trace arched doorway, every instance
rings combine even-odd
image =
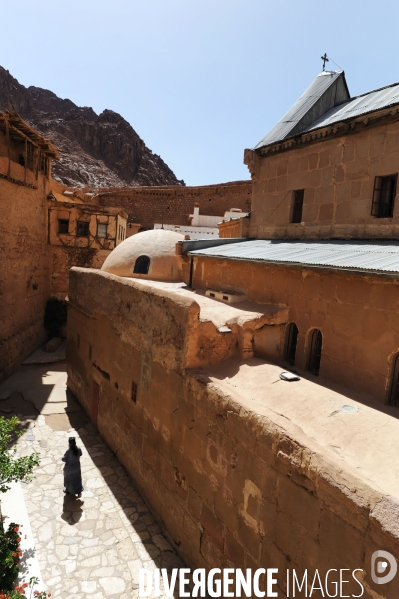
[[[397,407],[399,407],[399,352],[393,360],[392,365],[392,371],[390,388],[389,392],[388,403]]]
[[[320,366],[322,351],[322,335],[319,329],[315,329],[311,332],[310,345],[308,364],[308,371],[317,376],[319,374]]]
[[[295,358],[297,345],[298,332],[298,328],[294,322],[288,324],[286,328],[285,344],[284,349],[284,359],[290,366],[294,366],[295,362]]]

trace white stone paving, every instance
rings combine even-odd
[[[46,418],[42,415],[28,420],[29,426],[18,442],[18,454],[22,455],[36,451],[40,453],[41,465],[35,472],[35,479],[23,487],[23,492],[35,543],[36,552],[43,580],[47,590],[56,598],[69,599],[128,599],[139,596],[139,568],[149,569],[183,567],[183,562],[171,547],[160,526],[121,465],[91,424],[77,430],[53,430],[46,422]],[[83,482],[85,489],[80,499],[64,494],[61,458],[67,448],[67,440],[72,434],[83,451],[81,462]],[[161,597],[167,596],[161,591]]]

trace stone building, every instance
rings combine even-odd
[[[77,197],[69,198],[57,192],[52,192],[49,196],[48,223],[49,239],[52,265],[51,286],[51,294],[63,299],[67,296],[69,283],[69,269],[73,266],[84,266],[94,268],[100,268],[111,251],[126,238],[127,216],[122,210],[112,207],[103,207],[85,203]]]
[[[200,242],[185,242],[175,232],[159,230],[140,233],[124,241],[108,257],[101,270],[75,268],[71,270],[68,323],[68,385],[163,522],[174,545],[191,567],[278,568],[279,596],[287,596],[286,569],[295,569],[301,579],[306,568],[312,579],[316,568],[324,582],[328,570],[334,569],[335,583],[340,569],[358,570],[366,599],[376,599],[378,588],[371,578],[370,562],[373,551],[384,546],[398,559],[399,544],[395,529],[399,494],[396,449],[392,441],[399,433],[399,421],[392,417],[396,408],[377,411],[362,400],[319,385],[318,379],[310,376],[290,383],[280,379],[281,367],[262,356],[275,352],[277,330],[288,325],[291,311],[287,305],[237,297],[237,303],[227,304],[231,290],[221,302],[198,287],[195,293],[177,278],[185,270],[184,258],[173,246]],[[360,594],[360,585],[348,576],[342,592],[348,596]],[[398,587],[391,583],[384,589],[386,597],[398,598]],[[222,248],[233,244],[228,240],[216,240]],[[376,457],[384,454],[383,465]]]
[[[47,198],[51,185],[51,161],[59,158],[58,153],[52,144],[36,132],[14,112],[0,112],[0,251],[1,255],[0,278],[0,378],[7,375],[20,361],[45,340],[45,332],[43,326],[43,317],[45,304],[51,293],[50,260],[47,243]]]
[[[399,168],[399,83],[350,99],[343,72],[322,72],[293,107],[253,150],[244,153],[253,178],[252,208],[247,231],[248,242],[197,249],[191,244],[184,280],[189,281],[190,265],[193,286],[244,293],[252,301],[284,303],[289,309],[289,327],[280,327],[273,354],[265,353],[265,357],[320,376],[325,381],[366,393],[379,402],[399,405],[399,337],[395,324],[398,318],[399,300],[398,274],[399,270],[399,204],[396,184]],[[230,235],[234,237],[241,236],[236,224]]]
[[[51,178],[51,161],[60,159],[55,147],[33,129],[15,112],[0,112],[0,245],[2,259],[0,270],[0,380],[6,376],[47,339],[43,323],[44,311],[47,300],[54,295],[65,299],[68,291],[68,272],[72,264],[100,268],[108,254],[126,237],[126,215],[121,209],[96,206],[86,202],[92,198],[81,192],[69,191]]]
[[[321,73],[295,106],[260,144],[244,155],[253,177],[252,210],[242,227],[248,228],[248,238],[187,241],[168,231],[146,231],[124,241],[109,256],[101,270],[71,269],[68,336],[68,385],[163,521],[171,539],[190,565],[198,567],[279,568],[279,596],[289,596],[285,571],[295,569],[299,576],[317,570],[323,582],[330,572],[358,570],[358,581],[348,577],[340,596],[361,596],[370,599],[380,597],[399,598],[399,591],[394,579],[381,590],[372,574],[372,554],[383,547],[397,564],[399,557],[397,526],[399,495],[396,439],[398,435],[399,337],[396,326],[399,306],[399,246],[396,241],[396,181],[399,132],[399,85],[350,99],[343,72]]]

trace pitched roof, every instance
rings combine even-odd
[[[274,143],[279,142],[299,134],[308,132],[362,115],[384,109],[399,103],[399,83],[397,83],[350,98],[343,71],[321,72],[302,96],[284,116],[261,141],[255,146],[255,150]]]
[[[302,132],[307,127],[339,103],[348,100],[350,96],[343,71],[324,71],[319,74],[308,88],[291,108],[272,129],[255,147],[256,149],[287,138]]]
[[[279,263],[287,265],[302,265],[312,267],[330,267],[341,270],[360,271],[368,271],[381,274],[386,273],[399,274],[399,243],[379,241],[287,241],[258,239],[233,243],[189,251],[189,255],[248,261],[256,261],[275,264]]]
[[[399,103],[399,83],[398,83],[360,95],[344,103],[333,108],[327,112],[303,131],[309,131],[339,122],[361,115],[376,111]]]

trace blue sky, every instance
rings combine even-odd
[[[302,93],[321,69],[320,56],[325,52],[345,70],[350,92],[354,95],[399,81],[399,37],[397,31],[399,19],[399,3],[392,0],[335,0],[331,2],[311,0],[146,0],[70,0],[62,3],[46,0],[21,0],[17,3],[2,3],[2,32],[0,38],[0,64],[23,84],[44,87],[80,105],[91,106],[99,113],[107,107],[123,115],[154,152],[161,155],[177,176],[191,186],[250,178],[242,161],[244,148],[254,146]],[[328,67],[338,68],[331,61]]]

